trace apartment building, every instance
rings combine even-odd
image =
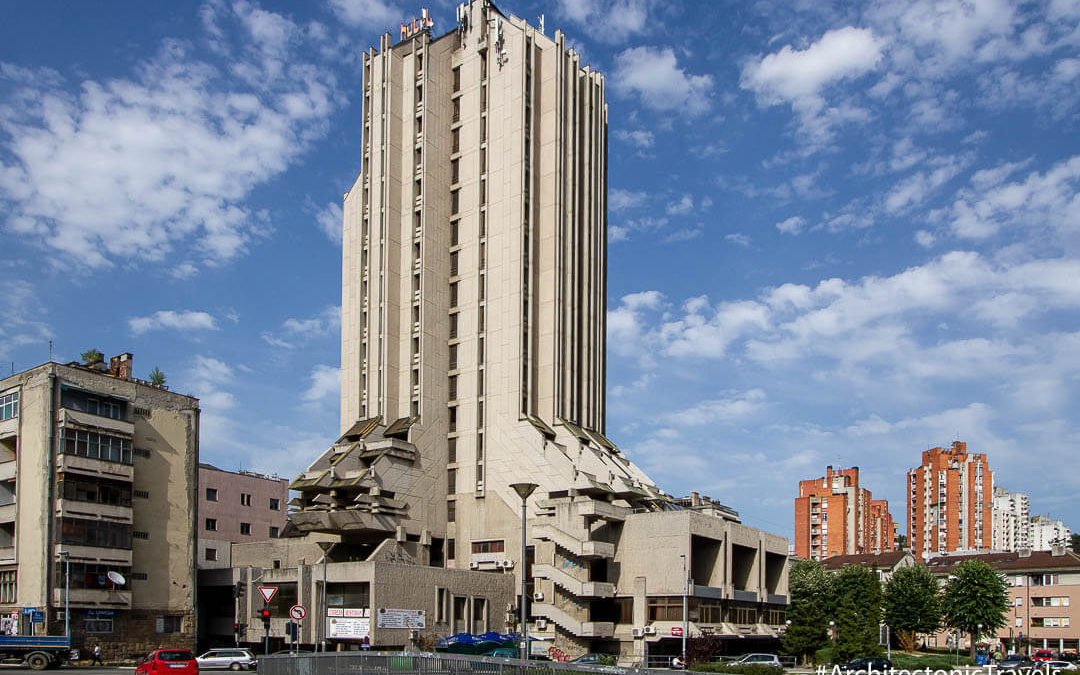
[[[870,490],[860,486],[858,467],[837,470],[828,465],[825,477],[800,481],[798,496],[795,501],[795,554],[800,557],[822,561],[832,556],[880,553],[895,550],[895,525],[889,512],[887,500],[874,500]]]
[[[992,548],[997,551],[1017,551],[1024,548],[1032,548],[1031,533],[1030,502],[1027,494],[1011,492],[1001,487],[995,487],[993,494],[993,517]]]
[[[203,569],[231,567],[231,544],[262,541],[279,537],[287,522],[288,500],[288,479],[246,471],[226,471],[202,462],[199,466],[199,513],[198,568]]]
[[[872,554],[839,555],[828,558],[823,561],[824,568],[830,572],[838,572],[847,566],[860,565],[876,571],[880,582],[885,583],[899,569],[917,564],[909,551],[903,550],[894,550],[882,553]]]
[[[363,56],[361,173],[344,197],[343,248],[341,437],[289,486],[298,493],[285,538],[336,537],[326,567],[371,560],[389,539],[412,548],[418,576],[425,567],[506,576],[527,584],[524,596],[530,632],[569,654],[596,651],[631,655],[678,649],[672,617],[686,590],[705,631],[752,640],[777,635],[787,601],[787,541],[743,524],[733,510],[697,494],[679,500],[664,492],[605,435],[607,109],[604,76],[584,64],[559,31],[548,36],[483,0],[459,5],[455,30],[433,38],[423,19],[404,25]],[[518,627],[515,614],[500,615],[501,631]],[[372,641],[399,640],[402,633],[372,633]]]
[[[1030,523],[1030,538],[1032,550],[1041,551],[1051,550],[1056,544],[1071,545],[1072,532],[1062,521],[1053,519],[1048,516],[1039,515],[1031,518]]]
[[[1080,557],[1062,545],[1055,545],[1051,551],[1034,551],[1027,549],[1011,552],[940,556],[930,559],[927,567],[944,581],[957,563],[972,559],[983,561],[1004,576],[1008,584],[1011,601],[1007,625],[988,638],[982,638],[995,643],[1003,653],[1030,653],[1040,649],[1076,653],[1080,640]],[[955,647],[955,634],[943,631],[929,638],[930,646]],[[963,650],[969,645],[968,636],[962,636],[960,646]]]
[[[917,560],[924,560],[931,555],[959,551],[986,551],[992,547],[993,475],[988,466],[986,455],[981,453],[968,453],[966,443],[956,441],[948,448],[937,447],[922,452],[922,464],[907,473],[908,503],[908,542]]]
[[[63,635],[67,626],[76,645],[101,645],[111,657],[135,656],[159,645],[194,646],[196,484],[199,441],[199,411],[197,399],[133,378],[131,353],[112,358],[108,366],[48,363],[0,380],[0,600],[0,615],[6,617],[3,628],[25,634]]]

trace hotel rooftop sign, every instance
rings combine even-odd
[[[423,31],[433,26],[433,21],[430,16],[428,9],[421,9],[421,15],[417,18],[415,17],[408,22],[400,24],[400,39],[403,40],[411,38]]]

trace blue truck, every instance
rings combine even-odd
[[[35,670],[40,670],[57,667],[70,657],[71,651],[71,643],[69,638],[65,637],[37,636],[10,636],[0,635],[0,659],[19,659],[25,661],[28,666]]]

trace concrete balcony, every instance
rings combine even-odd
[[[71,607],[88,608],[130,609],[132,601],[132,590],[70,588],[68,601]],[[61,586],[53,589],[52,598],[54,607],[63,607],[65,602],[65,588]],[[59,583],[63,583],[62,577]]]
[[[13,459],[8,461],[0,462],[0,482],[14,480],[16,476],[17,464],[16,460]]]
[[[16,518],[16,512],[17,508],[16,504],[13,502],[8,504],[0,505],[0,523],[5,523],[14,522]]]
[[[58,516],[66,516],[84,519],[102,520],[129,524],[133,524],[133,509],[129,507],[101,504],[64,499],[59,499],[56,503],[56,512]],[[1,516],[0,522],[4,522]]]
[[[85,457],[65,454],[59,454],[57,470],[64,472],[71,472],[116,480],[133,481],[134,466]]]
[[[0,548],[0,564],[14,563],[16,560],[15,546],[5,546]]]
[[[614,544],[584,539],[575,536],[550,524],[533,526],[532,532],[533,538],[550,541],[579,557],[586,558],[614,558],[615,550]]]
[[[59,557],[59,551],[67,551],[72,560],[102,564],[112,564],[130,567],[132,563],[132,551],[127,549],[108,548],[63,544],[54,544],[54,556]]]
[[[736,589],[733,593],[733,600],[743,602],[758,602],[759,593],[754,590],[740,590]]]
[[[545,578],[577,597],[592,598],[609,598],[614,596],[615,587],[613,583],[584,581],[580,580],[554,565],[539,564],[533,566],[532,570],[534,577]]]
[[[614,505],[607,502],[595,500],[591,500],[586,502],[579,502],[575,503],[576,508],[578,515],[588,518],[605,520],[617,522],[625,521],[627,514],[630,513],[630,509]]]
[[[580,637],[604,638],[613,637],[615,624],[611,622],[597,622],[581,621],[574,618],[568,613],[550,604],[539,603],[531,605],[531,611],[534,616],[544,618],[562,627],[566,630]]]
[[[134,435],[134,424],[125,420],[120,420],[65,408],[61,408],[59,415],[60,426],[77,425],[83,427],[91,427],[105,430],[130,437]]]
[[[0,422],[0,438],[3,438],[16,435],[18,433],[19,423],[19,417],[15,417],[10,419]]]

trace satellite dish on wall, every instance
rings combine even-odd
[[[107,574],[108,579],[114,584],[118,586],[122,586],[126,584],[126,579],[121,573],[114,571],[108,571]]]

